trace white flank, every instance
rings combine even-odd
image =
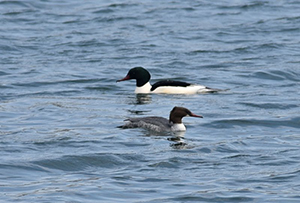
[[[146,94],[150,93],[167,94],[187,94],[206,93],[211,91],[211,90],[202,85],[191,85],[186,87],[176,86],[161,86],[157,88],[153,91],[151,91],[151,85],[148,81],[144,86],[140,87],[136,87],[135,92],[137,94]]]
[[[191,94],[202,93],[207,92],[207,90],[205,86],[199,85],[191,85],[186,87],[174,86],[163,86],[159,87],[152,92],[154,93],[171,94]]]

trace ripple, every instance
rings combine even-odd
[[[29,6],[29,5],[22,1],[16,1],[18,0],[14,1],[13,0],[11,1],[2,1],[1,0],[0,5],[5,6],[18,6],[22,8],[28,8]]]
[[[238,4],[234,4],[234,1],[233,4],[224,5],[220,5],[219,8],[222,9],[254,9],[258,7],[265,6],[263,5],[267,4],[266,2],[262,1],[255,1],[251,3],[244,3]]]
[[[12,52],[17,53],[15,52],[20,52],[20,51],[16,46],[12,45],[5,45],[1,44],[0,46],[0,50],[7,51],[8,52]]]
[[[3,76],[10,75],[10,73],[4,71],[0,71],[0,76]]]
[[[246,102],[242,102],[237,104],[241,104],[247,106],[263,109],[280,109],[284,110],[298,108],[299,106],[300,105],[291,104],[275,103],[276,102],[272,103],[269,103],[265,102],[267,103],[261,102],[263,103]]]
[[[253,76],[256,78],[272,80],[287,80],[299,82],[300,81],[300,77],[299,73],[298,73],[291,71],[284,71],[276,70],[272,70],[270,71],[259,71],[255,72]]]
[[[38,82],[38,81],[33,82],[19,83],[12,83],[11,85],[23,87],[40,87],[52,85],[69,84],[76,84],[93,83],[103,81],[102,79],[69,79],[67,80],[48,81],[42,81]]]
[[[160,200],[163,202],[165,200],[177,201],[184,202],[250,202],[254,200],[254,198],[238,195],[238,196],[233,195],[232,197],[223,197],[221,194],[217,195],[213,195],[216,197],[203,197],[203,195],[199,194],[195,194],[191,193],[193,194],[188,194],[172,198],[164,199]],[[203,193],[211,193],[208,191],[203,191]],[[209,196],[211,195],[206,195]]]
[[[17,164],[11,163],[9,164],[0,164],[0,168],[1,170],[14,171],[19,171],[20,174],[24,173],[28,173],[28,174],[40,172],[44,172],[46,173],[50,171],[41,166],[37,166],[34,164],[27,164],[29,163],[23,164],[21,163]],[[18,176],[19,174],[11,174],[11,176]]]
[[[34,161],[33,163],[45,168],[60,170],[67,171],[77,171],[86,170],[91,167],[113,169],[123,168],[134,161],[137,157],[129,154],[112,154],[108,153],[102,154],[103,153],[98,153],[98,154],[76,155],[68,155],[55,159],[47,159],[38,161]]]
[[[286,127],[299,128],[300,128],[299,121],[300,123],[300,117],[293,117],[295,118],[285,119],[270,120],[256,119],[227,119],[214,121],[209,124],[206,125],[217,128],[233,128],[236,126],[245,126],[243,127],[250,126],[260,126],[272,128]]]

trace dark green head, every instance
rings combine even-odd
[[[139,87],[143,86],[145,84],[150,81],[151,76],[149,72],[145,69],[142,67],[135,67],[131,69],[130,69],[126,76],[122,79],[116,81],[119,82],[127,80],[136,79],[136,86]]]

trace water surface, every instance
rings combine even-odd
[[[149,1],[47,1],[0,1],[0,59],[1,63],[0,76],[0,146],[1,154],[0,175],[1,179],[0,192],[2,202],[299,202],[300,173],[299,154],[300,121],[299,86],[300,79],[299,60],[300,43],[299,30],[300,17],[299,12],[300,3],[294,0],[284,1],[176,1],[153,2]],[[135,81],[114,82],[124,77],[129,69],[135,66],[144,66],[152,73],[152,83],[164,78],[180,80],[230,90],[215,94],[183,95],[134,95]],[[171,135],[155,133],[139,129],[117,129],[127,117],[150,116],[155,115],[168,117],[169,112],[175,105],[188,107],[194,113],[203,115],[204,119],[184,118],[187,130],[184,136],[184,145],[178,145],[169,139]]]

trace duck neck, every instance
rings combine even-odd
[[[171,128],[172,131],[186,131],[186,128],[184,124],[182,123],[174,123]]]
[[[177,112],[173,112],[173,110],[172,110],[169,117],[169,122],[171,122],[175,124],[181,124],[182,122],[182,118],[184,117]]]
[[[141,93],[144,94],[142,93],[146,94],[151,92],[151,87],[152,87],[149,81],[144,84],[145,85],[140,86],[136,86],[135,93],[137,94]]]
[[[145,71],[141,73],[142,74],[137,77],[136,78],[136,85],[137,87],[141,87],[143,86],[150,81],[151,77],[150,73],[147,71]]]

